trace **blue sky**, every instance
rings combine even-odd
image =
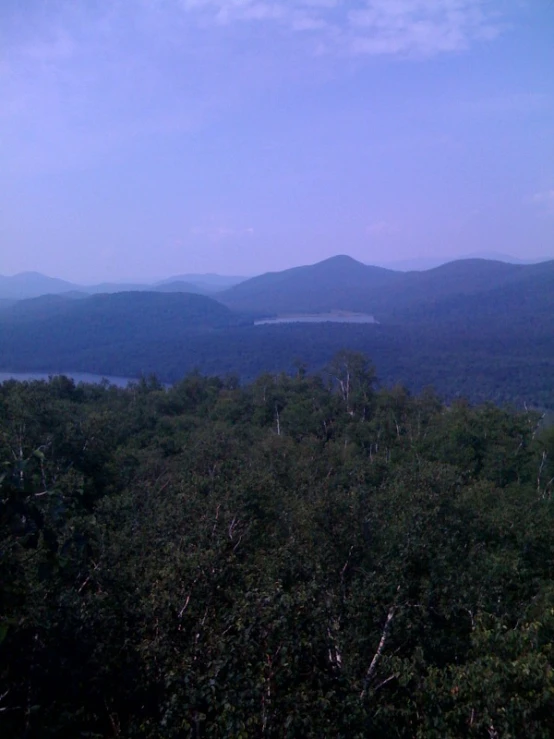
[[[214,271],[248,275],[316,261],[340,252],[369,263],[387,263],[412,257],[446,256],[495,251],[521,257],[554,256],[554,1],[548,0],[1,0],[0,11],[0,274],[34,270],[83,282],[107,279],[152,279],[178,273]]]

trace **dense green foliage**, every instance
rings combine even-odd
[[[151,378],[124,390],[108,386],[78,385],[60,376],[49,383],[4,383],[0,388],[0,727],[1,737],[160,737],[437,737],[551,737],[554,732],[554,539],[554,433],[540,428],[539,415],[458,402],[446,407],[429,391],[413,397],[400,387],[376,391],[374,370],[361,355],[341,352],[321,376],[262,375],[249,385],[192,374],[168,390]]]
[[[181,332],[171,320],[161,324],[163,337],[159,336],[156,327],[149,331],[138,326],[135,336],[129,336],[125,329],[117,331],[107,318],[102,340],[92,341],[88,324],[75,325],[70,333],[53,329],[28,331],[15,327],[0,332],[0,368],[13,371],[90,372],[102,375],[133,377],[155,373],[165,382],[174,382],[186,373],[196,369],[210,375],[236,374],[244,380],[251,380],[263,372],[293,372],[295,361],[300,358],[311,371],[318,371],[326,365],[333,353],[346,346],[374,357],[379,379],[384,385],[405,384],[414,393],[431,384],[443,396],[449,399],[465,396],[476,402],[490,401],[554,409],[554,331],[540,340],[525,330],[482,336],[448,328],[333,324],[299,324],[264,326],[238,326],[200,331],[184,328]]]

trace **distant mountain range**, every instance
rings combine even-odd
[[[153,371],[164,381],[174,381],[193,368],[212,374],[233,373],[249,379],[264,371],[290,371],[297,358],[309,368],[320,369],[341,347],[367,353],[376,364],[378,375],[385,383],[401,382],[416,390],[432,383],[446,398],[464,394],[474,399],[522,402],[554,408],[554,261],[525,265],[476,258],[451,262],[429,270],[404,272],[366,265],[347,256],[338,256],[315,264],[250,278],[210,296],[193,294],[186,280],[170,280],[149,289],[91,295],[75,290],[24,300],[0,300],[0,371],[71,371],[133,377]],[[304,313],[315,314],[337,311],[365,313],[375,316],[378,324],[335,324],[255,325],[255,318]],[[44,284],[34,275],[35,289]]]
[[[188,292],[206,295],[214,295],[230,289],[243,282],[251,283],[249,290],[256,284],[267,284],[268,275],[283,275],[283,280],[289,280],[292,275],[301,282],[306,270],[313,269],[318,272],[317,264],[310,267],[299,267],[275,273],[268,273],[252,278],[241,276],[230,276],[211,273],[198,274],[192,273],[176,275],[154,282],[129,283],[125,282],[107,282],[89,285],[82,285],[57,278],[53,278],[37,272],[25,272],[10,276],[0,276],[0,311],[5,300],[19,300],[37,297],[48,294],[66,294],[70,297],[77,298],[95,294],[137,291],[162,292]],[[516,265],[529,265],[549,261],[545,259],[523,260],[508,255],[492,252],[470,254],[456,259],[436,257],[417,258],[376,265],[363,264],[362,266],[376,269],[374,276],[378,274],[379,269],[391,272],[426,271],[450,263],[478,259]],[[358,282],[368,279],[368,272],[363,278],[359,272],[342,266],[339,273]],[[320,271],[319,280],[323,279],[324,266]],[[253,283],[261,278],[265,278],[265,283]],[[326,259],[322,264],[331,261]],[[338,262],[330,262],[336,266]]]
[[[221,290],[248,279],[247,277],[222,275],[211,273],[200,274],[191,273],[170,277],[156,283],[161,286],[168,283],[181,282],[190,283],[208,287],[214,290]]]
[[[365,265],[347,256],[336,256],[314,265],[295,268],[276,273],[269,273],[245,281],[217,295],[217,299],[233,309],[261,316],[310,312],[326,312],[336,310],[347,310],[372,314],[381,322],[413,322],[413,309],[436,306],[438,301],[456,296],[472,296],[508,285],[520,285],[528,289],[533,279],[546,275],[554,275],[554,261],[531,265],[517,265],[479,259],[471,259],[448,263],[430,270],[403,272]],[[476,301],[473,296],[467,308]]]
[[[431,269],[453,261],[459,261],[469,259],[482,259],[494,261],[500,261],[512,264],[535,264],[549,260],[549,258],[521,259],[506,254],[495,252],[475,252],[458,256],[456,258],[432,257],[419,257],[383,263],[379,263],[379,266],[398,271],[419,271]]]
[[[2,300],[20,300],[50,294],[67,294],[71,297],[81,297],[93,294],[137,291],[188,292],[208,295],[230,287],[242,281],[247,278],[212,274],[194,274],[174,276],[155,283],[102,283],[85,286],[60,279],[49,277],[37,272],[23,272],[10,277],[0,275],[0,309]]]
[[[501,321],[513,324],[529,312],[531,305],[541,325],[550,325],[554,315],[549,313],[554,293],[554,261],[525,265],[478,259],[457,260],[426,271],[401,272],[363,264],[346,255],[339,255],[315,264],[262,275],[245,280],[209,297],[198,295],[194,284],[183,281],[165,281],[155,286],[104,284],[95,287],[100,293],[93,296],[82,291],[70,290],[18,301],[6,298],[0,300],[0,316],[3,323],[30,322],[36,324],[48,319],[75,316],[76,321],[88,322],[92,311],[100,310],[104,320],[131,305],[129,317],[137,318],[139,306],[148,306],[155,318],[147,312],[140,316],[154,331],[156,322],[175,308],[182,322],[194,306],[201,305],[206,314],[219,311],[251,322],[261,317],[348,311],[373,315],[379,323],[389,325],[439,324],[455,320],[457,325],[487,315],[490,322],[494,313]],[[69,283],[32,273],[11,278],[15,285],[23,283],[27,289],[74,287]],[[193,326],[199,315],[193,311],[188,326]],[[236,278],[218,278],[220,282]]]

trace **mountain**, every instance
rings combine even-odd
[[[120,328],[128,332],[125,336],[147,334],[151,331],[170,330],[176,332],[182,329],[203,329],[230,325],[235,322],[233,313],[225,306],[211,298],[194,294],[177,292],[163,293],[138,291],[96,295],[77,300],[58,295],[49,295],[17,302],[3,312],[0,320],[4,324],[17,320],[44,327],[52,317],[64,317],[70,325],[85,329],[109,329],[115,332]]]
[[[218,299],[234,309],[259,314],[271,314],[305,312],[323,312],[338,309],[354,311],[368,311],[371,303],[370,297],[376,290],[385,289],[402,279],[402,274],[378,267],[364,265],[348,256],[340,255],[309,266],[298,267],[279,272],[268,273],[252,278],[218,294]]]
[[[482,259],[492,261],[499,261],[510,264],[534,264],[549,261],[549,258],[538,258],[525,260],[505,254],[496,252],[476,252],[449,258],[441,257],[437,256],[433,257],[419,257],[378,264],[385,268],[403,272],[428,270],[452,262],[473,259]]]
[[[495,261],[500,261],[513,264],[528,265],[543,263],[552,260],[552,257],[540,257],[524,259],[503,253],[495,252],[484,252],[475,252],[458,257],[456,260],[449,260],[452,261],[457,261],[461,259],[483,259]]]
[[[100,294],[109,294],[127,292],[152,291],[152,286],[146,283],[114,283],[109,282],[105,283],[101,283],[76,287],[76,289],[79,289],[85,292],[89,295]]]
[[[65,293],[60,295],[54,294],[44,295],[37,297],[12,302],[4,311],[0,313],[0,324],[13,323],[32,324],[41,322],[52,317],[59,316],[69,311],[76,304],[77,298],[72,297],[72,293]]]
[[[127,292],[72,298],[65,295],[49,295],[0,307],[0,369],[10,371],[70,371],[132,377],[152,371],[169,383],[195,368],[210,374],[236,374],[248,380],[265,371],[291,371],[297,358],[310,370],[322,368],[336,351],[345,348],[366,353],[376,365],[378,376],[385,384],[403,383],[414,391],[431,384],[447,399],[464,395],[474,400],[492,400],[554,408],[554,261],[533,265],[515,265],[483,259],[460,260],[426,271],[404,273],[366,266],[344,255],[305,267],[255,277],[218,295],[218,299],[173,290],[180,286],[166,285],[170,292]],[[317,324],[254,326],[252,316],[276,313],[315,312],[337,309],[374,313],[379,325]]]
[[[24,272],[9,277],[0,275],[0,299],[23,300],[48,295],[58,295],[62,294],[73,297],[81,297],[88,294],[109,293],[128,291],[143,291],[152,290],[152,286],[145,284],[100,283],[95,285],[83,286],[68,281],[50,277],[37,272]]]
[[[22,300],[49,294],[67,294],[77,298],[85,294],[111,293],[145,291],[188,292],[202,294],[212,294],[236,284],[247,278],[209,274],[194,274],[171,277],[156,283],[114,283],[108,282],[83,286],[61,279],[49,277],[37,272],[24,272],[9,277],[0,275],[0,300]],[[0,311],[2,307],[0,302]]]
[[[178,280],[161,283],[149,289],[153,291],[165,293],[176,292],[185,292],[205,295],[214,292],[209,289],[205,289],[200,285]]]
[[[0,313],[0,355],[3,369],[79,370],[85,363],[93,372],[115,358],[127,355],[140,356],[146,346],[152,354],[156,342],[171,341],[178,345],[185,343],[192,334],[235,326],[241,322],[228,308],[208,297],[185,293],[128,292],[92,296],[77,301],[59,296],[47,296],[20,302]]]
[[[177,280],[172,280],[158,284],[136,283],[101,283],[93,285],[89,285],[82,288],[88,295],[121,293],[126,292],[185,292],[204,295],[214,292],[209,289],[204,289],[201,285]]]
[[[248,278],[241,276],[233,276],[221,275],[213,273],[199,274],[192,273],[169,277],[155,284],[160,286],[168,283],[177,282],[184,282],[193,284],[207,292],[214,292],[226,289],[246,280]]]
[[[0,275],[0,298],[18,300],[47,294],[67,292],[73,290],[80,289],[71,283],[61,279],[48,277],[37,272],[23,272],[10,277]]]
[[[307,313],[340,310],[365,312],[373,315],[381,322],[413,322],[413,311],[416,306],[431,304],[444,298],[455,296],[470,296],[512,284],[525,284],[553,271],[554,261],[531,265],[517,265],[481,259],[470,259],[451,262],[427,271],[397,272],[367,265],[341,255],[310,266],[296,268],[277,273],[269,273],[250,279],[218,295],[219,300],[235,310],[247,311],[256,315]]]
[[[444,298],[462,295],[466,299],[479,293],[490,291],[507,284],[516,283],[536,271],[534,266],[527,267],[500,262],[478,259],[469,259],[446,263],[436,268],[420,272],[416,271],[403,273],[399,280],[386,291],[381,291],[367,299],[380,320],[408,321],[412,322],[415,308],[424,305],[432,305]]]
[[[435,328],[442,326],[468,333],[488,342],[499,339],[504,341],[517,333],[520,346],[528,346],[533,337],[554,335],[554,261],[517,269],[517,273],[485,290],[481,283],[472,293],[464,293],[451,290],[433,300],[421,300],[403,315],[403,325],[420,324]]]

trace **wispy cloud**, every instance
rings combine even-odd
[[[490,4],[479,0],[378,0],[369,0],[363,9],[351,11],[348,15],[350,26],[356,31],[352,49],[360,53],[379,54],[399,54],[434,55],[439,53],[464,50],[474,42],[495,37],[501,30],[497,17],[488,10]]]
[[[276,22],[294,31],[319,33],[320,49],[358,55],[374,55],[431,56],[442,53],[465,50],[475,42],[492,39],[501,33],[502,24],[499,12],[500,3],[492,3],[488,0],[366,0],[356,3],[350,0],[262,0],[181,0],[181,9],[206,23],[229,24],[240,22]]]
[[[190,132],[253,94],[265,92],[272,84],[283,88],[304,83],[332,68],[333,76],[344,59],[383,55],[410,58],[463,50],[500,32],[501,25],[494,8],[502,7],[501,0],[131,0],[108,0],[81,4],[71,0],[26,0],[11,14],[0,4],[0,142],[8,150],[8,170],[64,169],[86,159],[90,161],[137,138]]]

